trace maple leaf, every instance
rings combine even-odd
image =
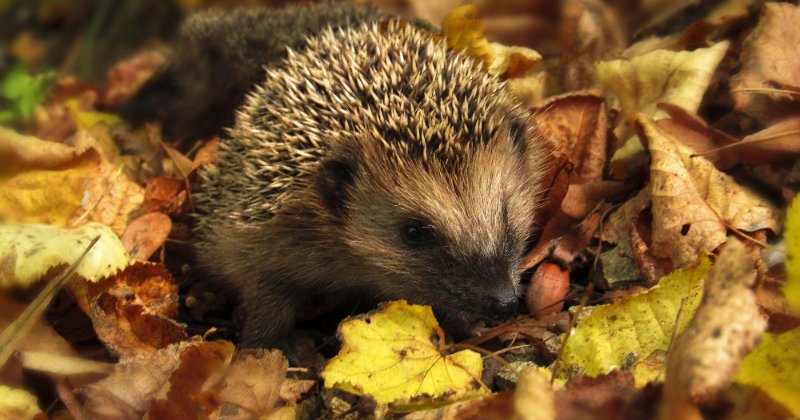
[[[444,356],[440,350],[441,344],[432,342],[432,337],[444,340],[443,332],[436,321],[429,306],[411,305],[402,300],[389,302],[371,313],[343,321],[339,328],[339,334],[344,344],[339,354],[330,360],[321,374],[327,387],[339,388],[358,395],[370,394],[379,404],[388,404],[393,411],[401,412],[440,405],[463,399],[473,398],[488,393],[480,381],[483,364],[480,354],[466,350]]]

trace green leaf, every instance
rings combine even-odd
[[[800,311],[800,195],[796,195],[787,211],[787,216],[784,233],[786,250],[787,255],[785,265],[787,276],[787,281],[783,289],[785,295],[790,306],[796,311]]]
[[[51,82],[54,76],[54,71],[49,71],[34,75],[30,74],[23,63],[19,63],[11,69],[0,83],[0,98],[2,98],[6,109],[0,110],[0,122],[5,122],[19,119],[24,120],[30,119],[33,115],[35,108],[45,99]]]

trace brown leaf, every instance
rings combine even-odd
[[[186,190],[186,182],[173,177],[157,177],[150,180],[147,184],[145,191],[143,206],[146,212],[152,212],[159,211],[171,215],[181,214],[185,208],[188,201],[188,194]]]
[[[145,353],[151,353],[186,339],[185,326],[163,316],[148,312],[144,306],[126,301],[125,296],[119,296],[112,294],[102,294],[95,301],[91,314],[93,325],[99,339],[116,352],[124,356],[128,356]]]
[[[688,327],[675,341],[667,358],[665,388],[665,406],[669,412],[666,418],[685,418],[696,410],[696,405],[712,405],[716,403],[720,393],[728,386],[742,359],[751,350],[766,327],[766,320],[761,316],[752,287],[756,277],[753,261],[745,246],[735,238],[730,237],[706,279],[703,299]]]
[[[576,92],[550,98],[535,111],[535,119],[538,130],[550,143],[555,144],[560,153],[566,155],[574,167],[570,179],[570,184],[578,184],[588,181],[601,181],[606,158],[607,117],[604,97],[592,92]]]
[[[556,410],[560,418],[576,419],[623,418],[623,408],[632,401],[635,393],[634,378],[630,372],[616,370],[608,374],[595,377],[580,376],[569,381],[564,389],[556,393]]]
[[[746,41],[741,54],[742,71],[731,79],[731,91],[736,103],[736,108],[763,121],[775,121],[796,113],[800,103],[800,56],[797,52],[797,48],[800,43],[800,33],[797,29],[797,23],[800,19],[800,5],[778,2],[768,2],[763,6],[762,15],[758,24]]]
[[[149,50],[137,54],[129,58],[116,63],[107,73],[107,79],[102,94],[102,101],[104,105],[113,108],[132,96],[147,79],[158,69],[165,63],[166,57],[161,52]]]
[[[652,159],[650,171],[650,191],[652,203],[652,248],[655,256],[669,258],[677,268],[695,260],[699,252],[712,250],[725,241],[727,227],[751,232],[761,229],[777,230],[776,210],[768,202],[738,184],[729,176],[719,171],[708,161],[701,157],[691,157],[691,151],[677,143],[673,138],[650,119],[643,116],[639,121],[649,142],[649,147]]]
[[[158,212],[153,212],[141,216],[133,220],[127,227],[120,239],[125,247],[131,258],[140,261],[147,261],[165,242],[172,228],[172,222],[168,215]]]
[[[561,58],[563,70],[563,83],[566,91],[572,91],[596,87],[597,83],[595,76],[595,63],[609,57],[611,53],[622,50],[626,43],[626,37],[614,11],[607,4],[594,0],[568,0],[561,3],[560,37],[561,43]]]
[[[174,344],[156,352],[132,354],[122,359],[107,378],[82,388],[77,391],[84,399],[83,412],[87,418],[106,418],[123,419],[142,418],[148,411],[156,399],[167,395],[173,382],[190,381],[192,378],[172,378],[174,374],[184,362],[197,370],[199,363],[191,359],[200,358],[204,355],[223,355],[223,359],[232,352],[233,346],[227,342],[204,343],[195,340]],[[201,349],[190,351],[191,356],[182,357],[187,350],[199,347]],[[197,414],[193,412],[194,416],[174,418],[194,418]]]

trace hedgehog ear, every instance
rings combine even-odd
[[[348,188],[352,185],[355,172],[354,167],[348,160],[340,158],[329,158],[322,161],[319,180],[319,184],[323,201],[327,208],[335,215],[339,217],[345,216],[347,212],[346,203]]]

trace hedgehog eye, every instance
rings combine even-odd
[[[415,219],[410,219],[402,226],[402,233],[404,241],[410,246],[416,247],[424,244],[429,240],[430,236],[429,228],[420,221]]]

